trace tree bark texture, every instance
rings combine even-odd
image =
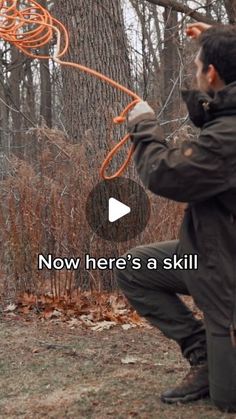
[[[52,124],[52,89],[51,84],[52,86],[49,68],[49,60],[41,60],[40,63],[40,84],[41,82],[40,91],[41,89],[40,96],[40,114],[44,119],[48,127],[51,128]],[[43,49],[42,47],[41,53],[45,55],[49,55],[49,45],[46,45]],[[46,0],[41,0],[40,3],[45,9],[47,5],[47,4]]]
[[[6,154],[8,154],[9,150],[9,135],[7,131],[9,130],[9,121],[8,123],[9,114],[7,106],[6,86],[3,71],[4,67],[2,63],[2,59],[1,57],[0,64],[0,78],[1,76],[0,85],[0,99],[1,97],[0,106],[0,152]]]
[[[236,22],[236,0],[226,0],[224,1],[226,10],[228,15],[229,23],[231,24],[235,24]]]
[[[22,70],[24,57],[20,52],[15,46],[11,46],[11,67],[12,65],[11,73],[9,79],[9,91],[11,108],[12,124],[12,130],[13,130],[11,147],[13,152],[19,157],[22,158],[24,154],[24,145],[22,141],[21,128],[22,124],[22,120],[21,116],[19,112],[21,109],[21,95],[20,84],[23,77],[22,74]]]
[[[179,109],[179,82],[178,84],[179,70],[180,72],[179,66],[178,47],[177,43],[178,35],[178,31],[176,34],[176,28],[178,24],[178,19],[177,12],[171,10],[166,8],[163,14],[165,24],[164,37],[164,49],[162,53],[163,67],[164,80],[163,93],[163,103],[165,107],[163,112],[164,120],[169,120],[173,119],[176,115],[176,109]],[[170,123],[168,126],[168,130],[173,128]]]
[[[58,0],[54,11],[69,30],[70,38],[70,46],[66,59],[87,66],[104,74],[129,88],[130,72],[129,59],[121,7],[119,0],[105,0],[99,1],[85,0]],[[64,100],[64,124],[67,132],[74,143],[82,142],[88,133],[90,138],[98,143],[100,148],[104,148],[104,142],[109,133],[112,116],[118,115],[129,100],[128,96],[123,94],[118,90],[99,80],[78,70],[64,68],[62,70]]]

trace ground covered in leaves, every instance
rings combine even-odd
[[[236,415],[220,413],[208,399],[187,405],[172,406],[161,404],[159,396],[164,389],[174,385],[185,375],[188,365],[182,358],[176,343],[167,339],[155,328],[150,328],[133,324],[132,327],[123,328],[121,324],[114,325],[109,330],[89,327],[82,322],[61,321],[57,316],[52,316],[51,320],[36,316],[23,316],[13,312],[13,306],[2,312],[0,323],[0,419],[21,418],[30,419],[53,418],[57,419],[72,418],[100,419],[111,418],[119,419],[138,418],[148,419],[177,418],[232,418]]]

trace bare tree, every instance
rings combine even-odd
[[[179,99],[178,90],[179,65],[178,48],[178,19],[177,12],[167,8],[166,7],[163,14],[165,27],[164,30],[164,46],[162,54],[163,66],[163,82],[163,103],[168,102],[168,106],[166,106],[163,113],[164,119],[169,120],[173,118],[176,113],[176,105]],[[167,128],[171,130],[172,126],[171,125]]]
[[[40,114],[44,119],[48,127],[52,127],[52,87],[49,68],[49,60],[41,60],[40,63],[40,80],[41,84],[40,89],[41,90],[40,95]],[[49,54],[49,46],[48,44],[42,48],[42,53],[46,56],[50,55]],[[47,1],[45,0],[41,0],[40,3],[45,9]]]

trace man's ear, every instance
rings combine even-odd
[[[210,85],[214,85],[214,84],[217,80],[218,76],[218,72],[217,71],[213,65],[209,65],[209,67],[207,73],[207,78],[208,82]]]

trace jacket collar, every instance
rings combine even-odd
[[[198,90],[182,90],[182,96],[187,106],[189,112],[189,116],[192,122],[198,127],[202,127],[205,123],[210,121],[218,116],[229,115],[236,115],[236,82],[233,82],[217,92],[209,91],[208,93],[202,92]]]

